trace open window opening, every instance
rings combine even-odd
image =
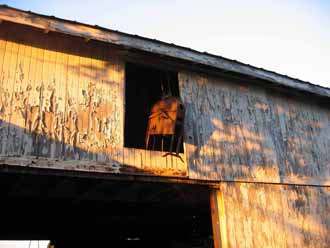
[[[162,70],[151,67],[144,66],[132,63],[126,63],[126,70],[125,101],[125,116],[124,147],[170,152],[183,153],[183,129],[184,107],[180,99],[178,80],[178,76],[177,72]]]

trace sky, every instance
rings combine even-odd
[[[34,240],[30,240],[12,241],[6,240],[8,241],[2,240],[4,241],[0,241],[0,248],[47,248],[49,241],[45,240],[39,240],[41,241]]]
[[[112,29],[156,39],[175,44],[188,47],[200,51],[204,51],[239,61],[326,87],[330,87],[330,0],[216,0],[165,0],[129,0],[95,0],[91,1],[81,0],[42,0],[26,1],[10,0],[0,1],[1,3],[14,7],[39,13],[106,27]]]

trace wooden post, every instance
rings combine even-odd
[[[227,248],[228,246],[227,240],[226,225],[226,220],[224,204],[223,194],[220,190],[216,189],[212,189],[210,195],[210,206],[211,210],[212,226],[213,234],[214,248]]]

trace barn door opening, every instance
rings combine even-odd
[[[1,187],[0,191],[2,216],[0,230],[0,239],[51,240],[55,248],[90,247],[98,248],[103,247],[181,247],[186,248],[191,247],[212,248],[212,229],[209,202],[209,188],[205,186],[186,184],[151,182],[123,181],[62,176],[28,175],[0,173]]]

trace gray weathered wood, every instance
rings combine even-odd
[[[270,184],[247,183],[221,183],[220,189],[223,195],[226,223],[226,229],[228,240],[228,247],[244,247],[248,248],[279,247],[317,247],[324,248],[329,247],[330,237],[329,238],[330,218],[330,187],[324,187],[302,186]]]
[[[318,105],[305,99],[268,91],[260,87],[237,82],[230,80],[187,72],[179,75],[181,95],[186,108],[185,135],[187,159],[190,178],[214,180],[302,184],[330,185],[330,109],[325,106]]]

